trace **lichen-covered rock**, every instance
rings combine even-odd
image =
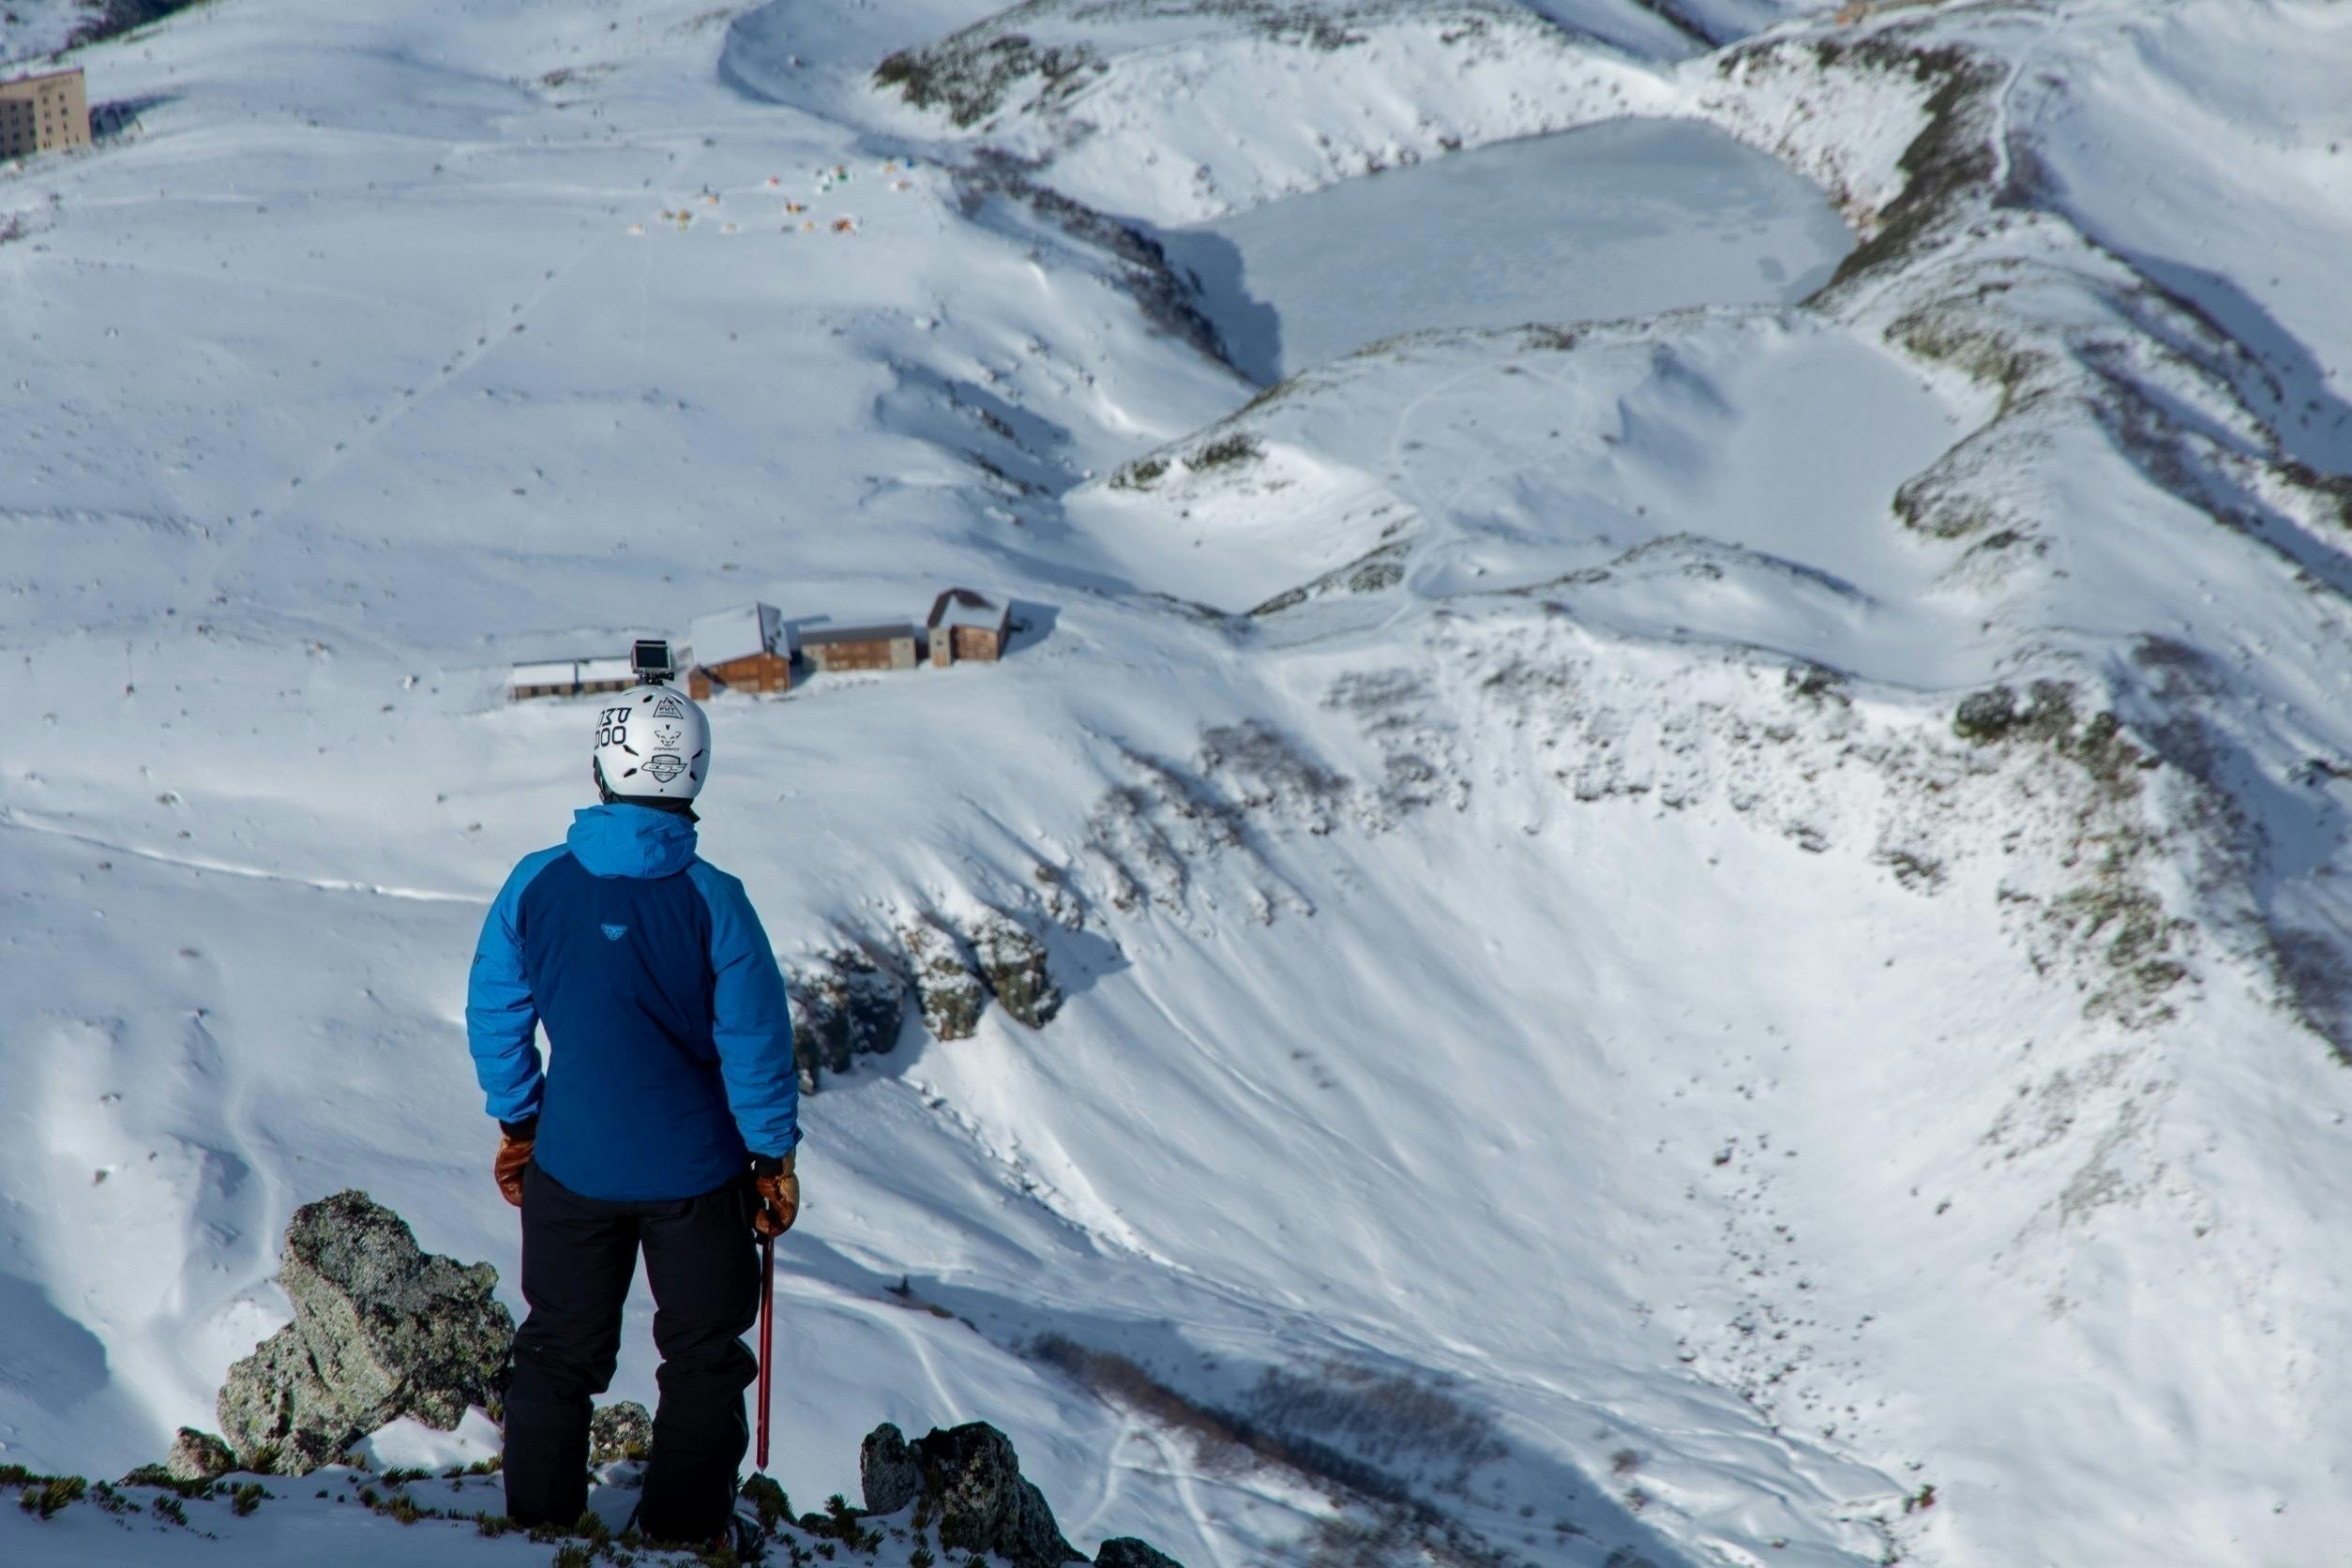
[[[653,1416],[639,1402],[624,1400],[596,1408],[590,1425],[590,1457],[596,1464],[646,1457],[651,1450],[653,1439]]]
[[[895,1514],[913,1500],[921,1487],[922,1472],[901,1431],[892,1423],[880,1425],[861,1444],[860,1473],[864,1512],[876,1515]]]
[[[227,1443],[218,1437],[195,1428],[183,1426],[179,1429],[163,1463],[163,1470],[172,1480],[185,1482],[211,1481],[231,1472],[235,1467],[235,1457]]]
[[[1009,1560],[1015,1568],[1056,1568],[1063,1562],[1087,1560],[1063,1536],[1039,1489],[1021,1476],[1012,1443],[1004,1434],[986,1423],[972,1423],[948,1430],[935,1429],[912,1446],[925,1490],[936,1505],[941,1547],[950,1550],[996,1553]]]
[[[404,1414],[444,1430],[454,1428],[469,1406],[494,1400],[515,1330],[511,1317],[492,1297],[497,1273],[486,1262],[469,1266],[421,1252],[406,1222],[355,1189],[296,1209],[287,1230],[279,1278],[294,1305],[294,1319],[231,1369],[216,1403],[222,1432],[243,1466],[297,1475],[337,1459],[352,1442]]]
[[[847,1072],[856,1055],[885,1053],[896,1046],[903,1018],[907,989],[906,982],[854,947],[844,946],[791,968],[788,988],[792,1003],[796,1056],[805,1085],[813,1089],[822,1071]]]
[[[963,944],[950,932],[927,916],[907,925],[900,933],[926,1027],[935,1038],[945,1042],[972,1036],[988,999],[988,989],[963,951]]]
[[[1064,998],[1048,972],[1047,949],[1037,938],[1004,914],[989,914],[971,929],[970,940],[983,983],[1008,1015],[1032,1029],[1042,1027],[1059,1009]]]
[[[1095,1568],[1184,1568],[1179,1561],[1137,1538],[1121,1537],[1105,1540],[1095,1558]]]

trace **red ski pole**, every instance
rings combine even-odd
[[[756,1469],[764,1473],[769,1461],[770,1393],[772,1370],[772,1345],[775,1239],[771,1236],[761,1238],[763,1278],[761,1300],[756,1456]]]

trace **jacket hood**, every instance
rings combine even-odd
[[[570,852],[591,873],[599,877],[662,878],[681,872],[695,860],[698,837],[694,824],[681,814],[629,805],[600,805],[577,810],[565,842]]]

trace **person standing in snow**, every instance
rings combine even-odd
[[[641,1247],[656,1306],[659,1402],[636,1525],[652,1539],[697,1543],[727,1538],[747,1432],[744,1395],[758,1364],[741,1338],[757,1317],[757,1236],[780,1235],[796,1218],[797,1077],[785,988],[765,935],[739,881],[698,858],[694,806],[710,766],[709,725],[699,705],[675,688],[646,684],[615,697],[598,714],[591,769],[602,804],[578,810],[565,845],[526,855],[492,904],[473,958],[466,1014],[469,1044],[489,1111],[502,1126],[493,1172],[502,1194],[522,1212],[521,1290],[530,1311],[517,1334],[504,1415],[506,1512],[521,1525],[571,1525],[585,1508],[592,1396],[608,1388],[620,1347],[623,1309]],[[550,1046],[544,1073],[534,1035],[543,1025]]]

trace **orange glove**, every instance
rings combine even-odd
[[[530,1162],[535,1139],[535,1121],[525,1124],[529,1130],[527,1135],[519,1137],[502,1126],[502,1139],[493,1163],[494,1177],[501,1193],[510,1204],[520,1208],[522,1202],[524,1170]]]
[[[755,1156],[753,1161],[754,1187],[757,1202],[752,1217],[753,1230],[761,1237],[774,1238],[789,1230],[794,1223],[800,1203],[800,1187],[794,1169],[794,1154],[789,1153],[782,1156]]]

